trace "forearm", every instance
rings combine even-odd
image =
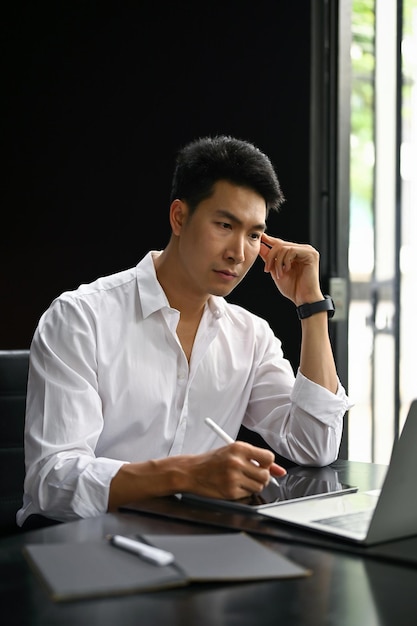
[[[327,389],[333,393],[336,393],[338,386],[338,380],[334,358],[328,331],[328,319],[327,312],[321,312],[306,318],[301,321],[302,329],[302,337],[300,357],[300,371],[305,377]]]
[[[167,496],[187,490],[188,479],[187,475],[190,470],[190,456],[178,456],[135,463],[124,464],[113,478],[110,484],[108,504],[108,510],[115,510],[120,506],[133,501],[154,497]]]
[[[129,502],[152,497],[159,497],[184,492],[188,492],[205,496],[230,499],[237,499],[259,491],[269,482],[270,472],[277,476],[285,474],[285,470],[274,463],[274,454],[269,450],[253,446],[245,442],[239,441],[203,454],[193,455],[181,455],[143,462],[123,465],[112,479],[109,492],[108,509],[112,511]]]

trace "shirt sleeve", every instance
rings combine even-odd
[[[294,386],[291,393],[290,431],[286,439],[286,447],[298,460],[299,464],[308,465],[325,466],[335,461],[338,456],[343,430],[343,417],[352,404],[347,396],[344,388],[339,379],[337,392],[333,393],[327,389],[308,379],[298,370]]]
[[[339,380],[336,394],[306,378],[298,369],[295,379],[292,373],[284,369],[280,360],[275,357],[266,359],[258,368],[258,374],[254,382],[251,398],[244,421],[245,425],[261,435],[268,444],[281,456],[299,465],[322,467],[335,461],[338,456],[343,429],[343,417],[352,404]]]
[[[107,510],[110,481],[125,461],[95,457],[96,445],[103,428],[103,420],[101,400],[98,392],[94,321],[78,302],[63,299],[57,300],[42,318],[32,341],[30,361],[25,428],[25,451],[26,471],[24,507],[19,517],[21,521],[33,511],[62,521],[97,515]]]

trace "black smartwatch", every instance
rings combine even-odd
[[[325,295],[323,300],[317,302],[311,303],[306,303],[296,307],[297,314],[299,319],[304,319],[309,317],[315,314],[320,312],[327,311],[328,315],[328,318],[332,318],[335,313],[335,306],[333,300],[330,295]]]

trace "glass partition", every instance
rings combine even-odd
[[[417,396],[417,378],[414,373],[417,336],[414,326],[417,278],[417,95],[416,90],[417,68],[417,0],[352,0],[351,79],[351,133],[349,265],[350,297],[348,331],[349,393],[356,405],[349,411],[348,434],[349,459],[388,463],[393,443],[401,428],[411,400]]]

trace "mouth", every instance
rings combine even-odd
[[[225,279],[226,280],[232,280],[238,278],[238,274],[230,271],[231,270],[214,270],[216,274]]]

